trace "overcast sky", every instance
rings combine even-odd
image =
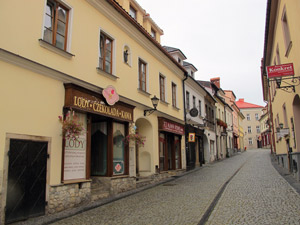
[[[265,106],[263,101],[260,69],[261,61],[263,54],[266,8],[267,0],[174,0],[170,1],[164,0],[136,0],[146,11],[160,28],[165,32],[161,39],[161,44],[168,46],[179,48],[187,57],[186,61],[192,63],[198,70],[196,73],[196,79],[201,80],[209,80],[214,77],[221,77],[221,88],[224,90],[233,90],[237,98],[244,98],[246,102]]]

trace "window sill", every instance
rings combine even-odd
[[[120,78],[112,74],[108,73],[101,69],[102,68],[97,67],[96,69],[97,69],[98,74],[106,76],[108,78],[113,79],[111,80],[116,80]]]
[[[287,48],[285,56],[286,57],[288,58],[289,55],[292,47],[292,42],[291,40]]]
[[[50,43],[47,42],[42,39],[39,39],[40,46],[44,47],[45,48],[62,56],[68,59],[70,59],[76,55],[74,55],[72,54],[55,46]]]
[[[161,103],[167,106],[169,105],[169,103],[165,101],[161,100],[160,99],[160,103]]]
[[[138,90],[138,92],[148,97],[151,95],[151,94],[145,91],[140,89],[141,88],[136,89]]]
[[[174,110],[175,109],[177,111],[181,110],[175,106],[172,106]]]

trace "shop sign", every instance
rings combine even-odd
[[[86,177],[86,153],[87,137],[86,132],[83,132],[79,137],[78,139],[68,138],[65,139],[64,158],[64,179],[65,181],[70,180],[76,180],[85,179]],[[86,115],[84,114],[79,114],[78,112],[78,117],[80,121],[83,124],[85,131],[87,127],[86,120]]]
[[[112,86],[111,85],[109,86],[102,91],[102,93],[108,104],[109,105],[113,106],[115,103],[119,101],[119,95],[117,93],[116,89]]]
[[[182,125],[171,122],[164,120],[162,120],[162,122],[160,126],[160,129],[168,132],[175,133],[180,135],[184,135],[184,127]]]
[[[195,142],[195,133],[189,133],[188,140],[188,142]]]
[[[66,91],[65,102],[65,107],[68,107],[76,109],[101,115],[126,121],[131,122],[133,121],[133,109],[134,107],[121,102],[117,102],[119,97],[114,88],[110,85],[106,90],[109,92],[103,92],[104,95],[109,94],[113,94],[105,100],[103,95],[98,94],[90,91],[78,86],[71,84],[65,84]],[[108,105],[104,102],[108,101],[106,102],[111,105]]]
[[[191,118],[192,117],[197,117],[198,116],[198,112],[197,108],[192,108],[190,111]]]
[[[73,104],[74,106],[88,111],[102,114],[114,117],[120,118],[126,120],[132,121],[132,113],[129,112],[118,108],[105,105],[103,102],[100,102],[96,100],[91,100],[87,98],[78,96],[74,96],[73,100]]]
[[[287,63],[289,64],[284,64],[272,66],[267,66],[267,70],[268,78],[271,78],[285,76],[293,76],[294,74],[294,70],[293,63]]]

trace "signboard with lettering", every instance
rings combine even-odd
[[[66,137],[65,141],[64,158],[64,179],[65,181],[70,180],[75,180],[86,179],[86,151],[87,137],[86,132],[87,126],[87,122],[86,114],[84,114],[76,113],[79,121],[83,124],[84,130],[81,134],[78,139],[74,140],[75,139]]]
[[[184,126],[178,123],[168,120],[167,120],[163,118],[159,118],[159,128],[160,130],[169,132],[181,135],[184,135]]]
[[[294,74],[294,70],[293,63],[287,63],[289,64],[284,64],[272,66],[267,66],[267,74],[269,79],[271,78],[285,76],[293,76]]]
[[[89,91],[72,84],[66,84],[65,87],[66,88],[65,107],[69,107],[83,111],[89,112],[113,118],[119,119],[124,121],[133,122],[133,109],[134,107],[124,103],[118,102],[113,105],[105,105],[105,100],[102,95]]]

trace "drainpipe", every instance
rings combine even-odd
[[[186,110],[185,93],[185,82],[188,78],[188,74],[189,73],[185,72],[184,73],[185,78],[182,80],[183,88],[183,99],[184,107],[183,105],[184,109],[184,119],[185,127],[184,125],[185,133],[185,143],[186,159],[186,170],[188,170],[188,141],[187,137],[188,139],[187,127],[186,122],[187,124],[186,119]]]

